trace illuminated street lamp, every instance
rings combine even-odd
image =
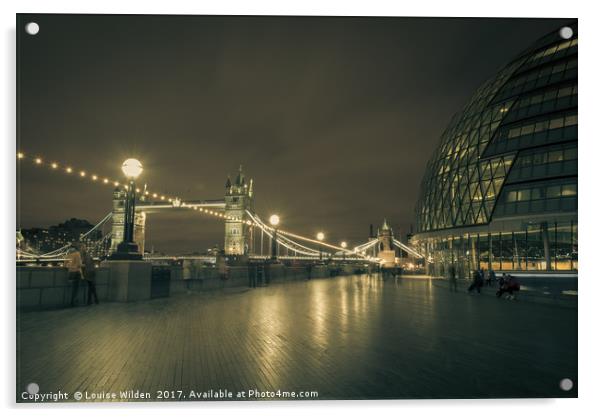
[[[343,253],[343,259],[345,262],[346,258],[346,253],[347,243],[346,241],[342,241],[340,245],[344,250],[342,251]]]
[[[278,233],[277,227],[280,223],[280,219],[278,215],[274,214],[270,216],[269,220],[270,224],[274,227],[274,231],[272,240],[271,253],[271,258],[275,260],[276,258],[277,260],[277,231]]]
[[[122,165],[122,171],[125,175],[130,181],[131,183],[142,173],[143,169],[141,162],[134,158],[130,158],[125,161]]]
[[[321,242],[324,240],[325,236],[323,232],[318,232],[316,236],[317,240]],[[323,246],[319,245],[319,259],[322,260],[323,255],[322,251],[322,247]]]
[[[117,251],[111,255],[111,259],[127,259],[129,260],[142,259],[142,256],[137,245],[134,241],[135,202],[136,196],[136,190],[135,181],[138,176],[142,173],[143,169],[141,162],[133,158],[125,160],[122,166],[122,171],[128,180],[127,193],[125,201],[124,214],[124,224],[123,241],[117,247]]]

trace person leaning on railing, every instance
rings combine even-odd
[[[95,268],[94,261],[90,253],[86,247],[82,245],[81,249],[81,253],[83,268],[83,279],[87,282],[88,290],[87,305],[91,305],[94,298],[94,304],[99,304],[99,302],[96,290],[96,273]]]
[[[78,245],[76,243],[69,251],[65,260],[65,266],[68,270],[68,278],[72,285],[71,306],[74,307],[75,305],[75,299],[78,295],[79,289],[79,282],[83,279],[82,266],[82,258],[79,249]]]

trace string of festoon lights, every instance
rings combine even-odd
[[[55,160],[44,158],[41,156],[29,156],[22,152],[17,152],[17,160],[22,163],[29,162],[36,167],[42,168],[46,168],[52,171],[74,177],[78,177],[83,180],[87,180],[93,183],[115,187],[121,187],[128,191],[128,184],[109,177],[96,174],[89,170],[74,167],[73,165],[61,163]],[[146,187],[144,189],[136,188],[136,192],[148,199],[153,199],[157,202],[164,202],[171,203],[178,207],[190,209],[199,213],[226,220],[240,220],[232,216],[228,216],[218,211],[208,209],[191,204],[182,203],[182,198],[162,193],[151,191]],[[246,225],[252,225],[252,222],[247,220]]]

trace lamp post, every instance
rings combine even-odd
[[[323,232],[318,232],[316,236],[318,241],[322,242],[324,240],[325,236]],[[321,245],[319,245],[319,259],[322,260],[323,254]]]
[[[343,251],[343,261],[347,260],[346,259],[346,253],[347,243],[346,241],[342,241],[340,245],[344,250]]]
[[[138,246],[134,241],[135,202],[136,192],[135,180],[140,175],[143,170],[141,162],[133,158],[125,160],[122,166],[122,170],[128,180],[127,193],[125,201],[124,214],[124,224],[123,241],[117,247],[117,251],[110,257],[114,259],[142,259],[142,254],[140,254]]]
[[[274,227],[274,231],[272,241],[271,254],[271,258],[274,260],[278,259],[277,258],[277,232],[278,234],[277,226],[279,225],[280,219],[278,215],[274,214],[270,216],[269,220],[270,224]]]

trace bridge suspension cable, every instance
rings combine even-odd
[[[415,250],[399,241],[393,237],[393,245],[401,249],[407,253],[417,258],[424,259],[424,256]],[[375,238],[370,240],[367,242],[354,248],[354,251],[361,252],[366,250],[378,244],[379,240]]]
[[[320,257],[320,252],[294,241],[293,239],[297,239],[310,242],[315,244],[324,246],[335,250],[340,253],[345,253],[351,256],[356,256],[369,261],[374,262],[378,261],[375,258],[369,257],[344,248],[321,241],[309,238],[289,232],[284,230],[278,229],[276,236],[277,243],[295,252],[310,256],[316,257]],[[272,238],[273,238],[275,229],[267,225],[255,214],[247,210],[246,213],[258,227]],[[296,246],[291,248],[290,245]]]
[[[424,260],[424,256],[418,252],[406,245],[402,243],[398,240],[394,238],[393,240],[393,244],[399,248],[416,257]]]
[[[286,237],[282,235],[282,231],[278,230],[276,237],[276,242],[282,246],[296,253],[299,253],[310,256],[315,256],[319,257],[319,251],[309,248],[291,240]],[[256,215],[247,210],[246,212],[248,216],[252,219],[253,223],[257,226],[272,239],[274,238],[274,228],[268,226]]]
[[[361,245],[357,246],[352,250],[355,252],[361,252],[366,250],[374,246],[379,243],[378,239],[373,239]]]

